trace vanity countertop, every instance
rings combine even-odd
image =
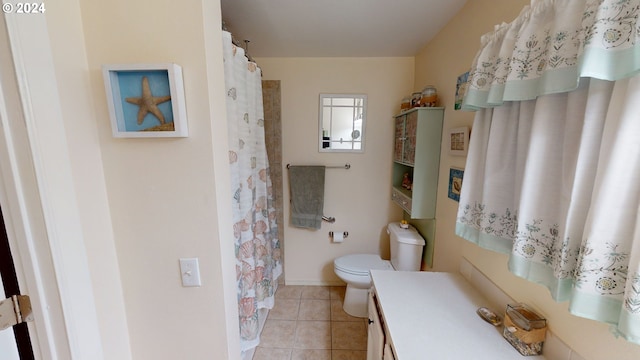
[[[426,359],[466,359],[483,360],[522,359],[541,360],[543,356],[523,356],[502,337],[502,327],[495,327],[481,319],[475,312],[480,307],[489,306],[488,302],[462,275],[454,273],[392,271],[371,270],[371,276],[390,338],[398,360]],[[494,309],[501,316],[505,315],[503,309]]]

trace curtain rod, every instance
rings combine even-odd
[[[250,62],[255,62],[251,56],[249,54],[248,49],[248,45],[250,41],[250,40],[247,39],[243,40],[245,44],[244,48],[238,40],[237,40],[233,34],[228,28],[225,22],[223,20],[222,25],[222,30],[225,31],[229,32],[231,34],[232,42],[235,46],[242,48],[244,50],[245,54],[244,54]]]
[[[341,168],[346,170],[350,169],[351,165],[348,163],[347,163],[343,166],[327,166],[324,168]],[[292,166],[291,164],[287,164],[286,167],[288,169]]]

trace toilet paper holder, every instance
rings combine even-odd
[[[335,221],[335,217],[322,216],[322,220],[330,223],[334,223]]]
[[[347,238],[349,233],[346,231],[344,231],[343,234],[343,238],[345,239]],[[332,231],[329,232],[329,236],[332,240],[334,237],[334,232]]]

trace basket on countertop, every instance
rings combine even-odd
[[[511,345],[523,355],[528,356],[542,354],[542,349],[546,334],[546,320],[532,310],[524,304],[516,304],[514,305],[507,305],[504,321],[503,336]]]

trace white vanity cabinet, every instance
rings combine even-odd
[[[401,207],[414,219],[430,219],[435,218],[436,199],[439,169],[441,143],[444,113],[444,108],[431,108],[423,107],[412,109],[395,116],[395,142],[394,151],[392,200]],[[410,190],[402,186],[405,175],[413,181]]]
[[[384,323],[378,304],[374,290],[369,293],[368,308],[368,333],[367,356],[367,360],[395,360],[390,344],[386,342]]]
[[[463,276],[455,273],[393,271],[371,270],[373,288],[369,306],[369,318],[374,321],[369,326],[368,360],[416,360],[449,359],[498,360],[522,360],[523,356],[502,337],[502,328],[494,326],[484,321],[477,315],[476,310],[480,307],[490,306],[488,302]],[[544,356],[529,356],[527,360],[544,359]]]

